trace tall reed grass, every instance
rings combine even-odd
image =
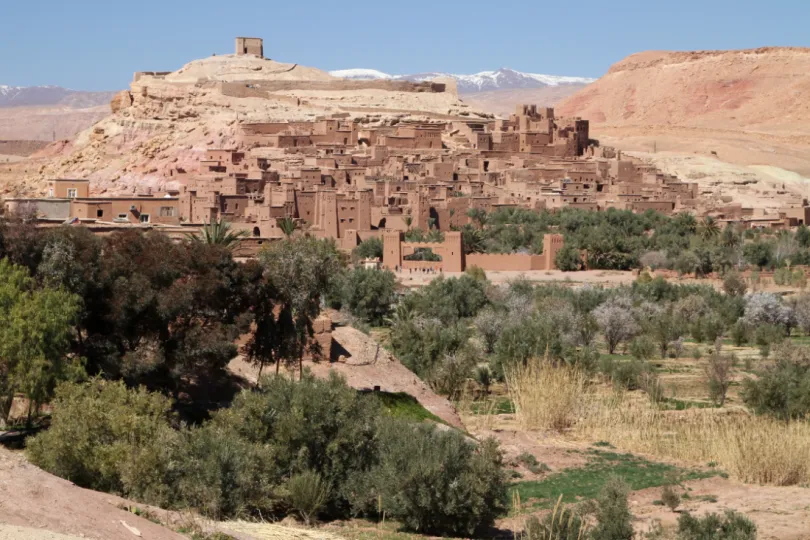
[[[547,429],[562,431],[572,426],[577,418],[577,413],[585,385],[585,377],[578,369],[566,366],[556,367],[545,358],[533,358],[525,365],[520,364],[507,369],[505,373],[508,390],[515,407],[516,418],[523,429]]]
[[[646,402],[635,402],[625,399],[605,399],[590,394],[585,402],[575,429],[577,435],[590,440],[605,440],[622,449],[698,464],[714,463],[742,482],[781,485],[807,484],[810,480],[810,423],[802,421],[787,423],[764,417],[752,416],[744,412],[712,409],[695,409],[684,411],[664,411],[655,409]]]

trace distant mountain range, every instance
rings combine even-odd
[[[550,75],[520,72],[509,68],[501,68],[495,71],[484,71],[470,75],[433,72],[399,75],[393,75],[372,69],[357,68],[331,71],[332,76],[356,80],[370,80],[381,79],[415,81],[416,82],[428,80],[438,77],[451,77],[457,81],[457,87],[460,94],[469,94],[492,91],[551,87],[563,85],[575,85],[579,87],[589,84],[596,80],[591,78]]]
[[[0,108],[39,106],[63,106],[76,109],[95,107],[108,104],[116,92],[98,92],[78,91],[56,86],[45,86],[25,87],[0,85]]]

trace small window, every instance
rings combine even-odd
[[[67,191],[67,197],[70,198],[77,198],[77,189],[75,188],[68,188]]]
[[[127,214],[123,213],[119,214],[118,214],[117,218],[120,219],[128,219],[128,218]]]
[[[149,223],[150,221],[150,215],[148,214],[141,214],[140,217],[140,222],[143,223]]]
[[[97,218],[102,218],[104,214],[104,213],[103,209],[99,209],[101,208],[97,209]]]

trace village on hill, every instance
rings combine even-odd
[[[141,71],[110,102],[111,113],[69,141],[8,141],[0,146],[27,155],[0,168],[5,189],[0,220],[0,447],[0,539],[58,540],[138,538],[208,540],[427,540],[434,537],[529,540],[804,540],[810,530],[810,206],[806,193],[770,186],[766,204],[707,189],[700,176],[665,173],[654,161],[596,140],[592,121],[571,110],[527,102],[499,118],[463,101],[452,78],[349,77],[267,58],[263,38],[237,36],[233,53],[192,61],[176,71]]]

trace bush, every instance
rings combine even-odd
[[[289,503],[301,516],[304,520],[305,524],[309,525],[313,516],[322,508],[328,497],[328,486],[324,483],[319,474],[311,471],[306,472],[294,475],[286,483],[287,499]]]
[[[465,325],[444,323],[437,319],[420,319],[415,319],[400,321],[393,325],[390,336],[390,340],[393,351],[403,364],[422,379],[429,380],[440,367],[446,355],[456,353],[467,343],[469,332]]]
[[[435,534],[472,535],[477,530],[491,525],[506,508],[506,478],[502,465],[502,455],[494,440],[485,440],[478,448],[456,431],[439,431],[427,424],[414,425],[391,419],[382,426],[380,437],[381,450],[379,462],[364,475],[356,477],[353,504],[355,511],[372,513],[382,511],[384,515],[400,521],[408,528],[422,533]]]
[[[648,371],[648,367],[645,363],[635,360],[623,362],[617,362],[613,369],[611,376],[613,383],[618,387],[628,390],[638,390],[641,386],[641,379],[643,374]]]
[[[730,272],[725,275],[723,282],[723,289],[726,294],[730,296],[743,296],[747,289],[747,285],[743,277],[737,272]]]
[[[487,396],[490,392],[490,388],[493,381],[493,375],[491,369],[486,365],[476,367],[476,368],[473,374],[475,380]]]
[[[731,328],[731,338],[735,346],[740,347],[748,342],[748,330],[746,326],[743,321],[737,321]]]
[[[171,509],[192,508],[216,519],[259,515],[279,517],[292,509],[308,521],[317,515],[346,519],[352,510],[376,513],[377,496],[383,496],[385,513],[412,528],[442,532],[471,531],[490,524],[505,508],[506,480],[500,452],[492,440],[477,447],[455,431],[438,432],[430,426],[389,419],[378,400],[357,393],[336,376],[321,381],[307,374],[298,382],[282,377],[263,380],[259,390],[240,392],[230,408],[221,410],[201,426],[188,428],[175,424],[167,398],[141,389],[127,389],[123,383],[94,380],[85,385],[65,384],[58,387],[51,428],[29,440],[28,452],[32,462],[83,487],[107,491]]]
[[[632,340],[630,344],[629,351],[632,356],[637,360],[644,361],[652,359],[656,352],[656,345],[654,341],[646,335],[642,335]]]
[[[150,502],[154,500],[153,492],[164,485],[173,491],[166,499],[168,508],[194,508],[213,518],[243,517],[273,510],[275,501],[275,489],[282,475],[277,465],[274,452],[270,447],[254,444],[234,433],[231,429],[216,422],[209,422],[205,426],[181,431],[181,440],[174,453],[167,456],[171,460],[164,463],[158,462],[157,472],[173,473],[160,478],[158,474],[151,474],[152,479],[139,481],[128,490],[131,496]],[[147,474],[149,463],[144,463],[138,470],[138,474]]]
[[[662,488],[661,496],[661,500],[670,510],[674,512],[680,504],[681,500],[680,496],[671,485],[667,485]]]
[[[632,517],[630,512],[627,499],[629,491],[628,486],[619,478],[614,476],[609,479],[598,496],[596,503],[596,515],[597,524],[590,536],[595,540],[631,540],[635,537],[631,521]]]
[[[777,349],[778,358],[776,364],[772,367],[759,374],[758,379],[745,379],[742,394],[743,401],[757,414],[768,414],[783,420],[807,417],[810,413],[810,349],[787,344]]]
[[[324,506],[324,513],[330,516],[345,516],[349,507],[346,484],[351,477],[368,468],[378,458],[377,421],[383,413],[378,400],[359,395],[339,377],[333,374],[325,381],[306,374],[303,380],[295,382],[285,377],[276,377],[262,381],[260,392],[240,392],[231,407],[216,414],[212,423],[255,445],[272,449],[275,459],[269,470],[276,485],[282,484],[292,475],[311,471],[319,474],[328,487],[330,495]]]
[[[688,513],[682,514],[678,520],[678,539],[683,540],[755,540],[757,536],[757,530],[755,524],[745,516],[728,509],[723,517],[711,513],[697,518]]]
[[[587,528],[581,517],[573,510],[569,508],[563,508],[559,511],[548,514],[541,520],[534,516],[528,519],[525,526],[525,533],[521,538],[524,540],[583,540],[587,536],[583,533]]]
[[[534,474],[539,474],[550,470],[546,464],[540,463],[534,455],[527,452],[522,452],[516,459],[517,462]]]
[[[51,473],[66,479],[82,487],[101,491],[128,494],[129,490],[122,477],[124,470],[133,468],[142,447],[152,441],[173,442],[173,433],[169,425],[171,403],[168,399],[140,388],[135,390],[127,389],[123,382],[106,382],[96,379],[87,384],[64,383],[57,388],[51,427],[27,442],[27,451],[32,463]],[[131,473],[131,480],[137,480],[136,475]]]
[[[709,397],[716,406],[722,407],[725,401],[727,392],[731,382],[733,361],[735,359],[730,355],[723,355],[718,352],[715,352],[710,355],[706,369],[706,373],[709,393]]]

